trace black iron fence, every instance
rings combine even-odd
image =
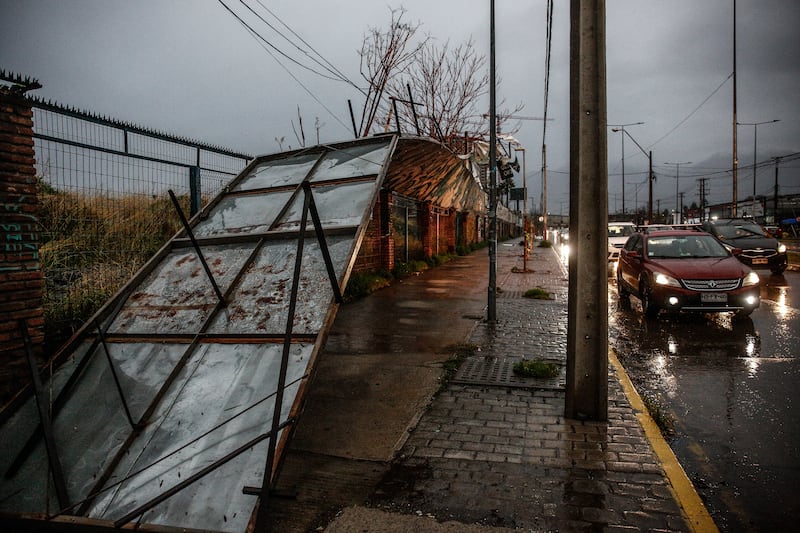
[[[60,343],[78,327],[178,230],[180,223],[166,191],[174,190],[187,214],[196,212],[246,166],[252,156],[161,133],[32,98],[35,153],[40,196],[40,259],[46,282],[44,300],[46,335],[50,346]]]

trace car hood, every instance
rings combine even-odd
[[[725,238],[720,236],[721,241],[733,247],[744,249],[777,249],[779,243],[774,239],[769,237],[757,235],[748,235],[736,238]]]
[[[734,257],[730,256],[723,258],[668,259],[658,260],[654,266],[654,270],[662,272],[678,279],[727,279],[742,278],[752,270]]]

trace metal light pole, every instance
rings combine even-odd
[[[772,119],[774,120],[751,123],[736,123],[740,126],[754,126],[754,144],[753,167],[753,193],[752,197],[753,203],[753,210],[752,215],[755,216],[756,194],[757,152],[757,129],[758,125],[780,122],[780,119]]]
[[[663,164],[670,165],[676,165],[676,215],[677,213],[676,223],[682,223],[682,214],[680,210],[679,199],[679,169],[680,165],[685,165],[693,163],[691,162],[685,162],[673,163],[667,162]]]
[[[524,247],[523,258],[523,271],[527,272],[528,247],[529,243],[528,238],[527,215],[527,197],[526,174],[526,152],[525,148],[515,146],[514,148],[515,152],[522,152],[523,156],[522,170],[523,180],[523,243]]]
[[[497,275],[496,271],[497,237],[497,190],[496,167],[496,119],[495,100],[496,96],[495,85],[495,4],[494,0],[490,0],[490,71],[489,94],[490,118],[489,116],[490,144],[489,150],[490,192],[489,215],[490,219],[489,234],[489,255],[490,259],[487,313],[487,322],[496,323],[496,282]]]
[[[612,132],[622,131],[622,177],[622,215],[625,216],[625,159],[624,140],[626,131],[625,126],[641,125],[645,122],[635,122],[637,123],[619,124],[610,124],[607,126],[612,127]]]
[[[622,131],[623,135],[623,140],[625,135],[629,137],[644,155],[648,157],[649,166],[648,175],[649,188],[648,201],[648,223],[652,223],[652,184],[655,179],[652,168],[652,151],[646,152],[636,140],[632,137],[628,131],[624,129],[621,124],[619,128],[612,128],[612,132]],[[624,187],[623,189],[623,215],[624,213]],[[623,178],[624,176],[624,151],[623,153]],[[643,122],[635,124],[644,124]],[[623,184],[624,186],[624,179]]]

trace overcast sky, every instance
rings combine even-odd
[[[155,129],[257,155],[276,152],[283,148],[299,146],[291,127],[299,105],[308,144],[316,144],[316,122],[321,142],[348,140],[353,136],[347,104],[349,98],[358,112],[364,99],[352,85],[328,80],[302,69],[274,52],[272,57],[222,5],[223,1],[283,51],[302,61],[302,55],[249,13],[239,0],[0,0],[0,68],[38,79],[44,87],[30,94]],[[657,179],[654,197],[662,209],[675,207],[676,191],[684,192],[686,205],[699,200],[697,178],[706,177],[710,202],[731,201],[732,189],[733,0],[607,0],[607,84],[609,124],[645,123],[625,128],[645,150],[652,150]],[[773,194],[775,170],[770,158],[800,152],[800,3],[796,0],[737,0],[737,36],[738,122],[781,121],[757,127],[758,194]],[[405,21],[421,23],[421,32],[455,46],[472,37],[479,52],[489,54],[489,0],[411,0],[380,2],[370,0],[246,0],[276,27],[282,22],[360,87],[359,50],[368,28],[388,26],[391,7],[405,7]],[[524,104],[523,116],[542,116],[544,109],[546,0],[496,0],[498,96],[510,106]],[[568,215],[569,123],[569,1],[556,0],[552,46],[547,144],[548,211]],[[516,136],[526,148],[529,196],[540,202],[542,121],[521,121]],[[647,160],[627,136],[625,144],[625,210],[645,204]],[[754,126],[739,126],[739,200],[753,194]],[[608,130],[609,209],[621,210],[622,174],[621,134]],[[780,166],[780,192],[800,194],[800,160]],[[683,163],[677,183],[675,163]],[[280,22],[268,14],[259,2],[279,17]]]

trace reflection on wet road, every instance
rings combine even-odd
[[[777,531],[794,529],[794,522],[800,514],[800,398],[800,313],[798,309],[799,273],[787,271],[786,275],[764,278],[761,306],[748,319],[732,320],[729,314],[662,316],[657,320],[644,320],[638,300],[633,298],[629,310],[618,307],[615,282],[609,281],[609,341],[641,394],[661,400],[674,414],[676,435],[670,444],[700,493],[721,531]]]

